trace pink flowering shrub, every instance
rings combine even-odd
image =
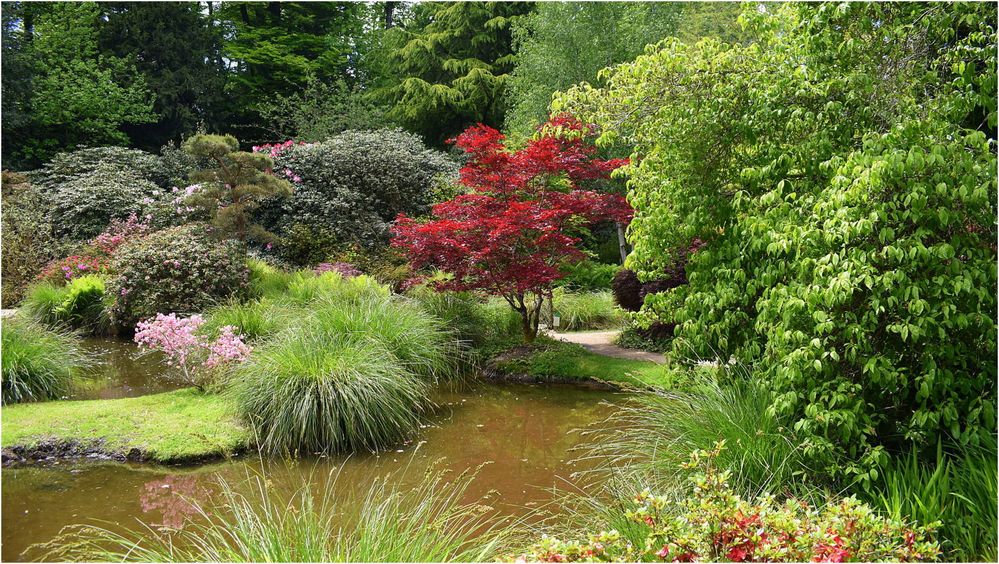
[[[48,282],[61,287],[76,277],[88,274],[103,274],[109,270],[109,265],[104,258],[90,255],[73,255],[68,257],[49,262],[37,276],[38,281]]]
[[[165,356],[167,365],[177,368],[181,371],[186,382],[201,388],[217,370],[245,361],[253,349],[243,341],[243,336],[236,333],[236,328],[232,326],[225,326],[221,328],[219,336],[213,341],[198,333],[198,329],[204,324],[204,319],[199,315],[182,318],[173,313],[168,315],[157,313],[155,318],[137,323],[134,339],[140,348],[162,352]]]
[[[252,152],[265,153],[274,160],[286,150],[298,145],[308,145],[303,141],[296,142],[289,139],[282,143],[266,144],[252,147]],[[284,167],[274,173],[282,175],[297,184],[302,182],[302,178],[289,168]]]
[[[143,237],[150,232],[149,220],[152,216],[146,216],[141,222],[134,211],[126,220],[112,219],[108,227],[92,241],[92,245],[100,252],[110,257],[125,242]]]
[[[878,515],[873,509],[851,497],[820,507],[813,507],[801,500],[789,499],[780,504],[768,495],[750,502],[734,494],[728,483],[729,472],[719,471],[713,464],[723,446],[720,442],[713,451],[695,451],[684,468],[691,471],[689,496],[680,502],[645,491],[636,497],[627,516],[630,521],[644,526],[645,542],[639,546],[633,545],[614,529],[591,535],[584,541],[563,541],[546,535],[517,561],[562,562],[594,561],[613,562],[888,562],[931,561],[940,554],[939,544],[931,538],[937,523],[921,526],[903,524]]]
[[[329,272],[338,272],[342,277],[347,278],[358,276],[362,274],[360,270],[351,264],[346,262],[336,262],[332,263],[321,263],[315,267],[314,272],[317,276]]]

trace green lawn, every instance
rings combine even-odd
[[[658,364],[650,361],[615,358],[592,353],[579,345],[539,337],[536,344],[530,347],[519,347],[499,356],[493,363],[495,368],[502,372],[530,375],[541,380],[591,380],[642,387],[673,388],[686,377],[684,373],[666,364]]]
[[[99,438],[105,441],[104,451],[123,454],[136,447],[149,459],[160,462],[176,462],[225,455],[244,448],[248,444],[249,432],[237,420],[230,406],[219,395],[205,394],[191,388],[177,391],[140,397],[109,400],[60,401],[7,405],[2,409],[2,447],[22,446],[30,448],[45,440],[53,440],[88,444]]]

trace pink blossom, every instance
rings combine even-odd
[[[205,368],[214,368],[220,365],[228,363],[245,361],[248,357],[252,349],[242,341],[242,336],[235,333],[237,327],[231,326],[225,326],[221,328],[220,334],[217,340],[209,346],[209,355],[207,359],[204,363]]]
[[[197,373],[214,369],[223,365],[245,361],[253,349],[243,341],[243,336],[236,333],[236,326],[225,326],[221,329],[219,337],[213,342],[209,342],[205,337],[197,334],[198,329],[204,324],[204,319],[198,314],[183,319],[172,313],[168,315],[157,313],[155,318],[137,323],[134,339],[141,348],[160,351],[166,356],[168,365],[180,368],[184,374],[186,380],[194,384]],[[123,287],[122,296],[127,295],[127,290]]]

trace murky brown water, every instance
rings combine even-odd
[[[510,514],[525,514],[552,499],[548,489],[555,485],[564,486],[575,468],[570,449],[585,439],[574,431],[604,420],[628,396],[563,387],[483,384],[466,391],[444,393],[437,399],[443,410],[415,442],[388,453],[337,458],[306,459],[293,462],[260,460],[256,457],[193,467],[171,467],[109,463],[62,463],[56,466],[11,468],[2,471],[2,561],[37,559],[44,553],[36,549],[23,552],[34,544],[49,541],[66,525],[103,521],[105,526],[136,528],[140,522],[178,526],[191,508],[184,498],[207,499],[221,477],[231,484],[245,484],[254,473],[263,472],[272,483],[295,490],[311,477],[322,487],[332,472],[342,465],[335,487],[364,492],[376,477],[391,473],[398,481],[413,483],[438,462],[457,472],[491,462],[480,469],[468,496],[473,499],[496,490],[490,502]],[[134,359],[134,347],[111,348],[110,358],[120,369],[108,377],[108,389],[93,388],[88,397],[119,397],[169,389],[177,384],[146,382],[132,370],[152,370],[145,361]]]
[[[129,341],[100,338],[88,338],[83,341],[83,351],[93,359],[94,363],[77,382],[73,391],[69,394],[68,399],[113,399],[139,396],[169,391],[185,387],[184,383],[175,375],[165,370],[160,362],[161,353],[142,353],[135,344]]]

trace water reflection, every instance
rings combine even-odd
[[[440,462],[455,473],[482,466],[464,501],[473,501],[495,490],[491,503],[507,513],[522,515],[550,500],[549,488],[568,479],[574,468],[569,450],[585,439],[573,431],[604,420],[626,396],[561,387],[483,385],[470,390],[443,393],[436,399],[441,408],[415,441],[379,455],[359,454],[348,457],[310,458],[295,461],[261,460],[253,456],[196,467],[164,467],[93,462],[42,468],[9,468],[2,473],[2,561],[42,557],[37,551],[20,556],[32,544],[49,541],[66,525],[102,521],[102,526],[137,528],[139,520],[152,525],[179,526],[192,509],[190,500],[205,501],[217,494],[219,478],[247,493],[256,476],[263,475],[274,488],[290,493],[310,481],[317,489],[334,488],[338,496],[363,493],[376,478],[391,473],[396,482],[413,485]]]

